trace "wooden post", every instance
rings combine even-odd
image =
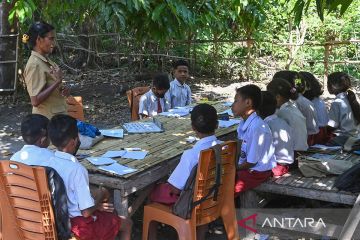
[[[327,79],[329,72],[329,65],[328,60],[329,62],[330,49],[330,45],[327,43],[325,43],[324,48],[325,48],[324,55],[324,73],[323,86],[325,91],[327,91]]]
[[[246,41],[247,49],[246,66],[246,79],[249,80],[251,76],[250,77],[251,73],[250,67],[251,63],[251,49],[253,41],[249,35]]]

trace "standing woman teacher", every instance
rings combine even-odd
[[[31,103],[33,107],[32,112],[43,115],[50,119],[53,116],[57,114],[67,114],[67,110],[66,97],[69,96],[69,89],[63,86],[62,82],[63,78],[62,72],[56,64],[48,58],[48,55],[52,53],[55,46],[55,31],[53,26],[44,22],[34,22],[31,26],[27,34],[23,34],[23,42],[28,44],[31,51],[31,55],[27,62],[24,74],[27,90],[31,99]]]

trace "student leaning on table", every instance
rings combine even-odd
[[[57,114],[67,114],[67,105],[65,99],[65,97],[69,96],[69,89],[62,85],[63,76],[62,72],[58,66],[47,57],[53,52],[55,45],[55,32],[54,27],[47,23],[43,22],[35,22],[30,27],[28,33],[23,35],[23,42],[27,44],[30,50],[32,50],[24,71],[24,75],[28,93],[30,97],[32,106],[33,106],[32,113],[35,113],[43,115],[50,119],[53,116]]]

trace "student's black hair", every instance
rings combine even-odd
[[[335,73],[331,73],[328,77],[328,81],[327,81],[329,92],[336,95],[342,92],[344,92],[347,94],[347,98],[351,107],[354,116],[358,123],[360,123],[360,105],[356,98],[356,97],[355,93],[351,90],[350,91],[351,85],[351,80],[349,75],[343,72],[333,72]]]
[[[41,21],[37,22],[36,22],[31,25],[27,33],[27,34],[29,38],[27,42],[29,49],[31,50],[35,47],[37,38],[39,37],[43,38],[47,35],[46,34],[55,29],[53,26],[45,22]]]
[[[179,60],[178,59],[175,63],[174,61],[173,68],[175,69],[179,66],[185,66],[189,68],[189,65],[187,61],[182,59]]]
[[[53,145],[55,145],[57,148],[61,148],[66,146],[71,139],[76,139],[78,136],[78,132],[77,123],[76,119],[70,116],[63,114],[59,114],[54,116],[53,116],[50,121],[48,127],[48,131],[50,139]]]
[[[278,78],[284,79],[285,80],[289,82],[291,86],[295,88],[297,92],[296,94],[294,92],[294,96],[296,95],[296,100],[298,97],[298,93],[303,93],[306,89],[306,84],[300,77],[298,72],[294,71],[286,70],[282,70],[284,71],[279,71],[274,74],[273,79]]]
[[[309,72],[301,71],[300,73],[299,71],[300,78],[306,83],[307,89],[304,93],[303,95],[310,100],[312,100],[317,97],[318,97],[323,94],[323,90],[324,91],[321,84],[318,80],[313,74]]]
[[[24,142],[30,145],[34,145],[40,138],[47,135],[48,133],[47,128],[49,121],[49,119],[42,115],[38,114],[30,114],[26,116],[25,117],[21,123],[21,132]]]
[[[293,88],[289,82],[284,79],[278,78],[273,78],[273,79],[267,86],[267,90],[272,93],[275,97],[278,95],[279,95],[287,100],[292,99],[292,100],[296,100],[298,96],[295,88]]]
[[[261,89],[257,86],[253,84],[250,84],[236,89],[237,94],[241,95],[242,98],[247,99],[251,99],[252,101],[253,109],[258,110],[258,109],[260,106],[262,101],[261,94]]]
[[[277,107],[277,103],[276,99],[274,95],[268,91],[263,91],[261,92],[262,98],[262,103],[258,110],[258,113],[260,117],[264,119],[269,116],[275,113]]]
[[[153,82],[152,83],[153,87],[157,88],[159,90],[166,90],[170,88],[169,78],[167,74],[161,73],[160,74],[156,74],[153,78]]]
[[[197,131],[204,134],[209,134],[214,133],[218,125],[218,118],[216,109],[212,106],[208,104],[200,104],[196,106],[195,106],[191,112],[191,121],[192,125],[195,129]]]

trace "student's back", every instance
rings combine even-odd
[[[315,107],[313,103],[302,95],[303,94],[299,94],[299,96],[296,100],[296,104],[298,108],[305,118],[306,122],[307,134],[309,135],[313,135],[318,133],[319,131],[318,121],[318,117],[316,113]]]
[[[351,84],[350,77],[346,73],[340,72],[335,72],[330,74],[328,78],[328,89],[330,94],[336,95],[335,100],[331,104],[329,112],[329,120],[328,125],[334,129],[333,133],[338,136],[340,135],[349,136],[358,136],[358,130],[357,128],[360,121],[360,106],[356,96],[354,92],[350,90]]]
[[[276,160],[278,163],[285,164],[290,164],[294,162],[294,146],[293,139],[291,133],[292,131],[290,127],[285,121],[274,114],[267,117],[264,120],[268,125],[271,130],[273,138],[273,143],[275,147],[275,154]]]
[[[11,160],[30,165],[45,166],[49,166],[49,162],[51,157],[53,156],[53,152],[46,148],[49,146],[49,139],[47,135],[47,127],[49,120],[45,116],[38,114],[30,114],[25,116],[21,123],[21,131],[22,137],[26,145],[23,146],[21,150],[15,153],[10,159]]]

